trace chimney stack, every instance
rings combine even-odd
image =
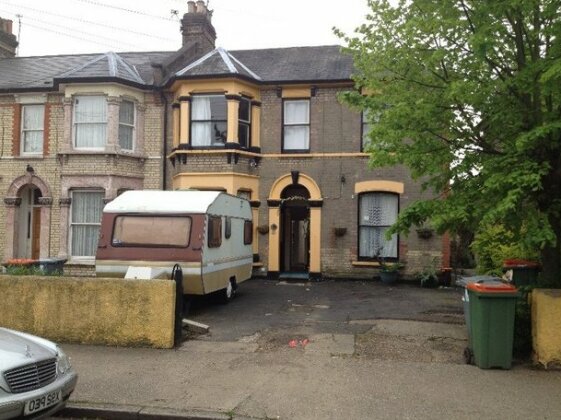
[[[15,57],[16,51],[18,44],[16,37],[12,33],[13,22],[14,21],[0,18],[0,58],[10,58]]]
[[[183,17],[181,21],[181,30],[183,38],[182,45],[197,43],[202,52],[206,53],[215,49],[216,33],[215,29],[211,22],[212,11],[208,10],[204,1],[199,0],[195,4],[195,1],[188,1],[188,12]]]

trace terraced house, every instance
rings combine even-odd
[[[359,112],[339,103],[338,93],[353,88],[351,58],[342,54],[338,46],[304,47],[230,51],[215,46],[216,35],[209,12],[202,1],[188,3],[188,10],[181,21],[183,47],[175,52],[144,52],[32,57],[14,57],[17,44],[9,21],[1,20],[0,49],[0,192],[0,251],[3,259],[66,257],[66,273],[92,275],[102,206],[127,189],[218,189],[247,198],[252,204],[254,220],[254,266],[256,275],[310,277],[372,277],[376,271],[376,251],[391,260],[405,262],[407,272],[414,272],[434,260],[447,267],[449,258],[448,238],[433,235],[385,238],[384,233],[404,207],[421,195],[420,188],[402,167],[371,170],[367,168],[368,154],[364,152],[369,123]]]

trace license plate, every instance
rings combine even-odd
[[[53,391],[33,399],[26,402],[24,409],[24,415],[26,415],[37,412],[57,404],[61,401],[62,395],[61,389],[57,391]]]

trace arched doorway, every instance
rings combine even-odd
[[[40,257],[41,221],[41,206],[39,200],[42,196],[41,190],[34,185],[29,184],[20,189],[17,196],[21,199],[21,203],[17,211],[17,224],[15,257],[20,258],[30,258],[37,259]]]
[[[310,254],[309,256],[310,244],[310,210],[308,204],[310,195],[307,189],[300,185],[289,185],[282,191],[280,207],[281,214],[280,223],[281,247],[281,272],[285,273],[302,274],[307,274],[309,270]]]
[[[323,201],[321,192],[316,182],[309,176],[298,171],[293,171],[280,177],[273,183],[267,200],[268,208],[269,231],[268,236],[268,276],[275,277],[288,270],[295,272],[305,268],[304,275],[315,280],[321,278],[321,212]]]

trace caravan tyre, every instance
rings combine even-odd
[[[227,287],[221,290],[220,292],[221,302],[225,304],[231,301],[233,298],[235,294],[235,287],[234,280],[231,279],[228,283]]]

